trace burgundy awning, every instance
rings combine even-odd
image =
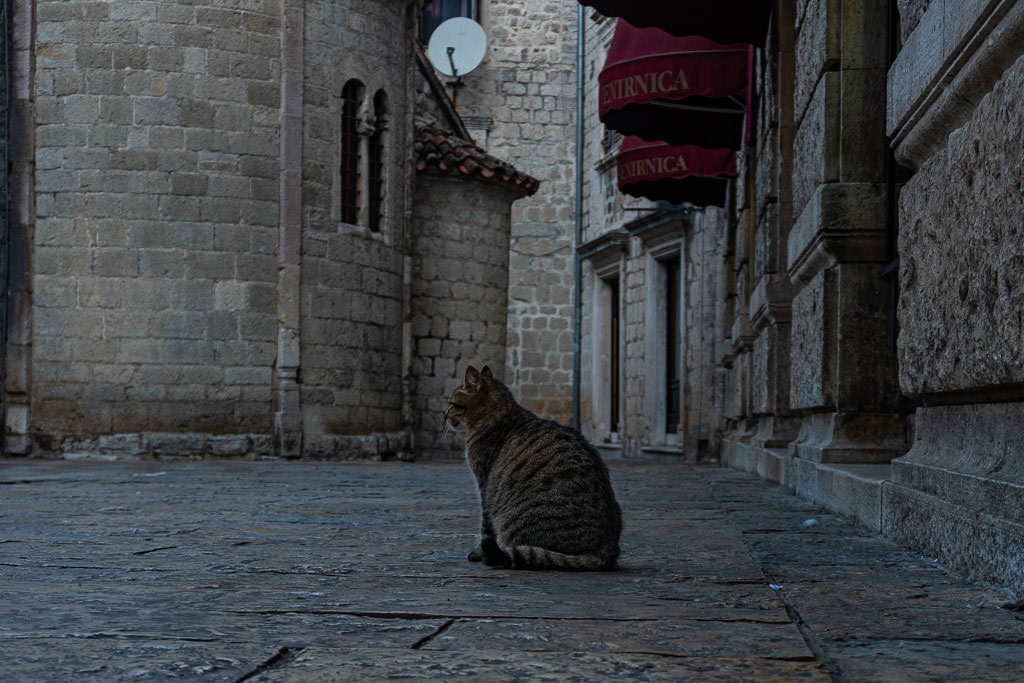
[[[578,0],[584,5],[591,6],[606,16],[621,17],[638,27],[656,27],[677,36],[699,35],[721,43],[747,43],[764,47],[774,0]]]
[[[599,76],[599,116],[606,126],[628,135],[636,135],[649,140],[662,140],[675,144],[696,144],[706,148],[729,147],[735,149],[741,148],[749,76],[751,47],[744,44],[721,45],[699,36],[679,37],[670,35],[658,29],[637,28],[620,19],[611,43],[604,67]]]
[[[623,139],[617,159],[618,185],[620,190],[629,195],[679,204],[687,202],[700,206],[724,206],[729,179],[737,177],[736,152],[727,148],[709,149],[690,145],[676,146],[660,142],[649,142],[634,136],[628,136]]]

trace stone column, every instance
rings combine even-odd
[[[302,196],[304,15],[303,4],[286,1],[282,4],[280,146],[281,150],[278,297],[278,344],[274,380],[275,422],[275,450],[279,455],[296,457],[302,454],[302,429],[301,396],[298,381],[300,362],[300,336]]]
[[[32,342],[32,297],[29,267],[32,238],[31,227],[34,222],[34,166],[33,151],[28,143],[28,136],[11,135],[7,140],[9,169],[5,173],[9,203],[7,233],[8,276],[4,302],[7,308],[5,348],[3,358],[5,363],[4,382],[5,431],[4,453],[24,455],[31,451],[31,408],[30,403]],[[11,26],[8,68],[9,82],[4,84],[8,91],[9,104],[8,133],[19,127],[27,128],[32,117],[31,74],[34,50],[31,3],[27,0],[17,0],[9,4],[8,16]]]
[[[778,33],[769,37],[771,43],[761,55],[761,64],[756,81],[760,106],[756,113],[757,154],[752,162],[755,166],[757,224],[752,257],[755,281],[747,302],[752,330],[754,335],[751,376],[754,423],[746,462],[731,463],[775,481],[789,483],[785,454],[789,444],[796,437],[799,424],[790,407],[790,333],[793,297],[796,290],[787,275],[786,235],[793,219],[793,171],[795,36],[794,8],[792,3],[780,3],[778,14]]]
[[[793,299],[790,356],[790,407],[802,415],[799,437],[790,446],[796,490],[816,498],[820,463],[883,463],[903,452],[903,419],[898,413],[895,358],[890,349],[888,335],[891,314],[887,287],[880,274],[887,255],[886,139],[883,103],[886,65],[886,40],[880,39],[888,22],[887,2],[877,0],[851,4],[833,0],[801,0],[796,7],[794,112],[795,120],[792,184],[794,222],[787,239],[786,265],[790,281],[798,290]]]

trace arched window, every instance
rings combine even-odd
[[[359,220],[359,203],[360,157],[359,113],[364,97],[364,86],[360,81],[353,79],[345,84],[342,91],[341,142],[341,220],[346,223],[357,224]]]
[[[368,149],[368,193],[369,229],[374,232],[379,232],[382,225],[385,188],[385,132],[388,128],[388,99],[385,91],[381,90],[374,95],[374,128],[369,140]]]

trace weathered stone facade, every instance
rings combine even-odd
[[[675,227],[684,266],[681,327],[684,364],[680,451],[685,457],[719,456],[727,463],[765,476],[984,579],[1024,588],[1020,504],[1022,492],[1019,403],[1024,396],[1024,304],[1017,283],[1024,277],[1022,110],[1024,68],[1024,5],[998,0],[975,3],[791,0],[777,2],[766,48],[756,51],[754,140],[745,147],[727,208],[698,211]],[[660,262],[636,228],[665,214],[621,212],[631,205],[613,194],[615,136],[604,134],[591,105],[586,120],[583,363],[584,428],[597,439],[611,432],[626,456],[658,451],[658,397],[648,369],[657,358],[660,330],[649,277]],[[607,282],[622,280],[623,422],[618,431],[607,425],[604,368]],[[587,76],[596,80],[610,31],[608,20],[588,11]]]
[[[1020,503],[1024,489],[1021,401],[1024,397],[1024,301],[1018,284],[1024,275],[1024,236],[1020,219],[1024,208],[1024,152],[1020,143],[1024,128],[1024,5],[993,1],[966,5],[916,2],[914,26],[889,71],[888,125],[897,159],[914,170],[899,198],[899,377],[902,391],[922,403],[916,412],[914,441],[908,453],[893,462],[892,479],[885,501],[884,529],[898,539],[937,554],[964,572],[1024,589],[1024,541]],[[978,39],[976,26],[984,26],[985,40]]]
[[[411,427],[417,454],[423,457],[450,457],[461,455],[465,438],[442,428],[448,397],[461,383],[467,366],[490,367],[498,379],[505,376],[508,309],[510,208],[512,200],[536,190],[536,180],[496,161],[469,141],[445,133],[435,126],[418,122],[417,150],[419,171],[414,198],[417,222],[411,249],[410,340],[413,362],[410,375]],[[490,168],[490,178],[472,169],[481,163]]]
[[[206,2],[60,2],[15,0],[18,134],[25,141],[16,158],[12,261],[18,265],[8,293],[11,314],[5,394],[8,453],[65,453],[92,451],[132,455],[266,455],[333,457],[398,456],[411,452],[416,358],[412,330],[415,278],[428,270],[412,260],[420,230],[434,231],[442,222],[429,200],[417,212],[413,112],[420,106],[452,130],[465,130],[416,46],[420,5],[409,0],[364,2],[249,0]],[[500,364],[505,359],[507,244],[502,257],[466,248],[459,273],[444,273],[451,288],[477,288],[485,272],[502,295],[458,334],[487,341],[479,353]],[[463,220],[483,223],[507,240],[510,203],[537,188],[517,176],[507,185],[459,175],[441,195],[450,207],[473,200]],[[465,349],[448,360],[477,360]],[[450,390],[454,368],[442,381]]]
[[[226,2],[215,6],[162,3],[75,3],[35,2],[35,61],[33,79],[34,196],[21,199],[35,206],[31,237],[32,310],[22,324],[30,328],[31,359],[22,367],[26,376],[10,401],[30,413],[17,420],[35,434],[41,448],[61,449],[61,435],[151,432],[267,433],[271,432],[271,370],[275,356],[278,183],[278,92],[280,85],[280,9],[277,3]]]
[[[495,155],[529,172],[541,181],[539,192],[513,206],[509,268],[508,354],[505,362],[507,382],[524,405],[548,418],[568,423],[572,420],[573,320],[574,272],[573,261],[574,179],[575,161],[576,7],[574,3],[527,0],[523,2],[482,2],[481,22],[490,39],[487,55],[480,68],[465,77],[458,95],[458,107],[477,143]]]
[[[580,429],[606,453],[632,457],[646,455],[710,455],[711,429],[723,405],[714,398],[719,375],[713,365],[722,337],[716,302],[722,300],[717,270],[706,266],[724,258],[726,245],[718,215],[694,210],[651,210],[651,202],[622,195],[617,191],[615,160],[620,136],[604,129],[598,118],[598,74],[604,62],[616,22],[587,11],[585,66],[587,76],[584,115],[582,243],[578,251],[582,259],[580,411]],[[672,319],[674,335],[667,334]]]

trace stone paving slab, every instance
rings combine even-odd
[[[612,470],[625,518],[621,570],[602,573],[517,572],[482,567],[464,560],[478,527],[476,494],[463,463],[356,463],[204,461],[56,461],[0,460],[0,681],[335,681],[410,678],[433,680],[822,680],[881,681],[1024,680],[1024,618],[1002,606],[1018,598],[950,575],[935,563],[743,473],[714,466],[666,462],[612,462]]]

